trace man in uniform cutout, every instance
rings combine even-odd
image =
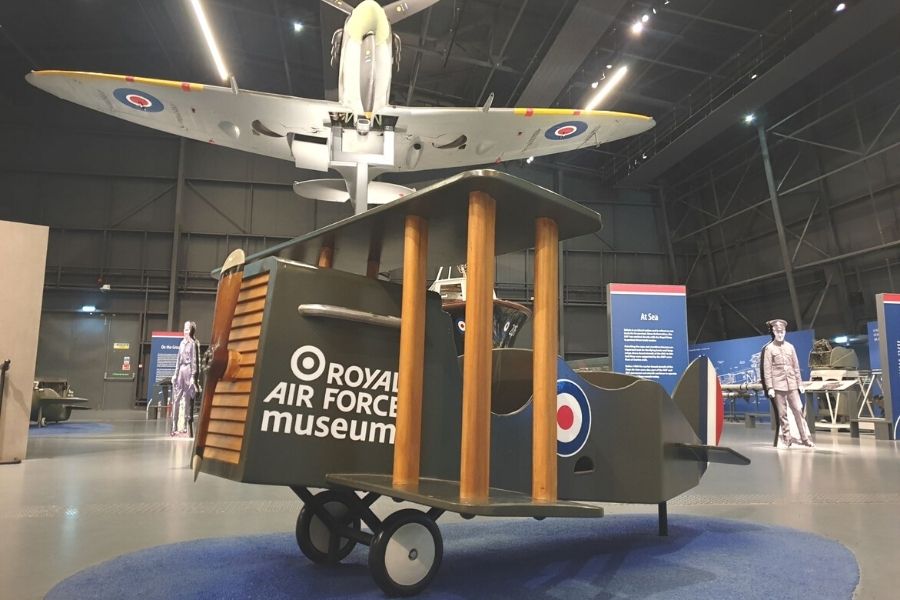
[[[767,322],[774,340],[763,348],[764,382],[768,395],[773,399],[777,409],[781,431],[781,439],[778,448],[790,448],[792,441],[787,410],[791,410],[801,437],[800,444],[809,447],[814,447],[807,424],[802,414],[802,405],[799,394],[804,392],[799,364],[794,346],[785,340],[787,322],[782,319],[775,319]]]

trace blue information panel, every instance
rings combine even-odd
[[[151,348],[149,368],[147,380],[147,397],[148,401],[153,398],[154,386],[160,382],[171,379],[175,371],[179,347],[183,334],[182,332],[170,332],[156,331],[151,333]]]
[[[716,370],[721,384],[727,385],[760,383],[759,366],[762,347],[772,339],[769,335],[758,336],[698,344],[690,347],[689,352],[690,361],[705,355],[711,360]],[[813,347],[814,337],[814,330],[786,332],[786,338],[795,348],[804,381],[809,379],[808,357]],[[734,413],[768,411],[768,402],[761,407],[752,399],[735,398]]]
[[[880,364],[883,375],[882,380],[883,386],[885,415],[892,423],[892,439],[897,439],[897,431],[900,424],[900,294],[893,294],[885,293],[876,295],[876,304],[878,320],[880,359]]]
[[[686,307],[686,290],[684,286],[670,285],[618,284],[612,282],[607,288],[611,367],[614,371],[657,381],[671,394],[688,364],[688,353]]]

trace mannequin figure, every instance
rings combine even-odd
[[[777,448],[790,448],[792,440],[788,415],[788,409],[792,413],[800,435],[800,444],[809,447],[814,447],[807,424],[802,414],[803,407],[799,395],[805,392],[796,352],[793,345],[785,340],[787,322],[782,319],[775,319],[767,322],[772,336],[772,341],[764,347],[762,362],[764,366],[763,372],[764,386],[769,396],[774,402],[780,423],[781,439],[777,444]]]
[[[199,344],[196,339],[196,324],[186,320],[183,331],[184,336],[180,344],[175,372],[172,377],[173,393],[173,419],[171,436],[186,435],[193,437],[193,425],[194,399],[200,390],[199,381]]]

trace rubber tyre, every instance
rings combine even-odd
[[[340,538],[338,550],[334,556],[329,555],[328,550],[330,539],[332,535],[328,528],[309,505],[304,505],[299,514],[296,526],[296,539],[301,552],[310,560],[315,563],[326,564],[336,564],[345,558],[356,547],[356,541],[348,538]],[[360,516],[354,515],[345,494],[332,490],[326,490],[315,495],[318,505],[324,507],[332,517],[337,519],[343,524],[356,530],[360,530]]]
[[[411,509],[403,509],[392,514],[383,522],[381,530],[373,539],[369,552],[368,563],[371,575],[380,588],[390,596],[412,596],[424,590],[435,576],[441,564],[443,549],[442,537],[438,527],[432,518],[419,510]]]

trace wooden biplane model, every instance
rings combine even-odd
[[[709,462],[748,464],[746,457],[716,445],[722,424],[721,396],[713,368],[705,358],[691,364],[671,399],[658,383],[613,373],[576,374],[557,355],[558,241],[600,230],[600,215],[550,191],[505,174],[490,170],[467,172],[246,259],[238,250],[227,259],[220,273],[208,377],[195,450],[195,469],[242,482],[289,486],[304,502],[295,529],[300,550],[314,562],[337,563],[359,543],[369,545],[369,568],[378,585],[390,595],[414,595],[429,584],[442,562],[442,538],[435,522],[445,510],[468,516],[601,517],[604,509],[585,500],[658,504],[661,534],[666,532],[666,501],[698,484]],[[492,348],[494,256],[534,247],[533,349]],[[436,265],[468,264],[465,354],[457,357],[451,316],[442,310],[440,295],[426,291],[425,272]],[[401,509],[381,521],[370,507],[381,496],[418,503],[428,510]],[[403,266],[403,285],[376,279],[379,271]]]

